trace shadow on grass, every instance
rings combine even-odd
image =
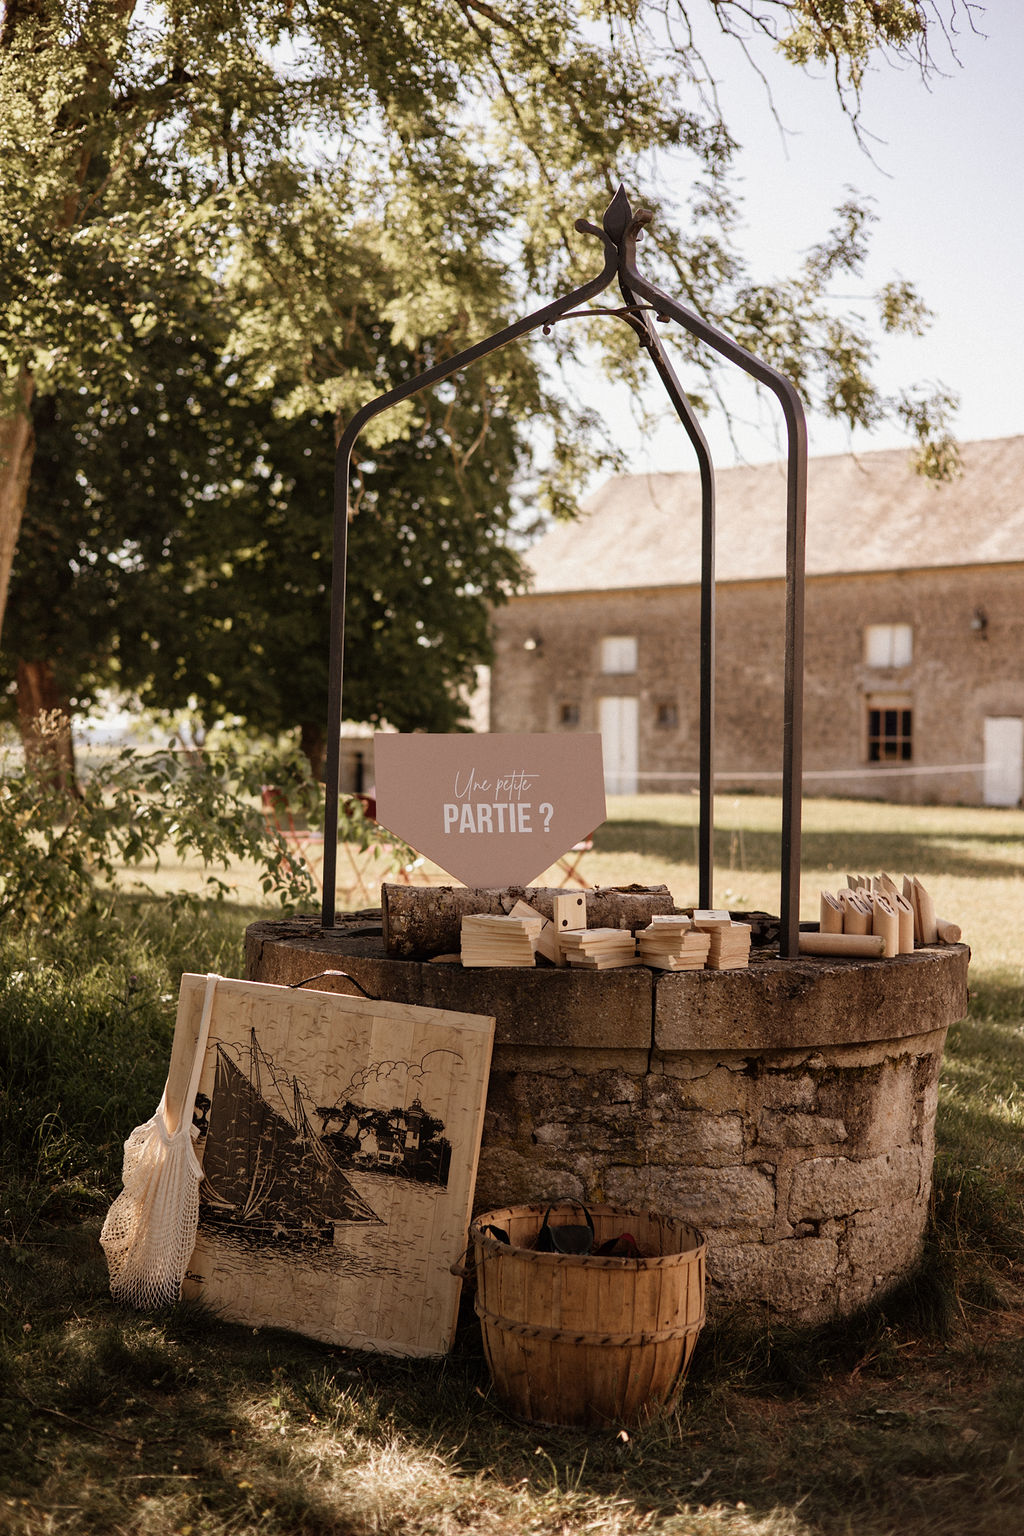
[[[324,1346],[284,1333],[228,1325],[189,1305],[152,1318],[123,1312],[109,1304],[94,1228],[37,1232],[30,1244],[3,1254],[0,1446],[7,1499],[27,1501],[26,1533],[57,1517],[65,1530],[139,1529],[139,1499],[146,1503],[146,1530],[168,1535],[188,1525],[212,1534],[258,1529],[267,1536],[365,1536],[385,1530],[518,1536],[524,1530],[622,1536],[633,1530],[707,1536],[720,1531],[878,1535],[895,1530],[954,1536],[1014,1530],[1005,1518],[1024,1490],[1008,1455],[1019,1423],[1000,1383],[1020,1379],[1024,1345],[1005,1339],[989,1354],[982,1383],[975,1358],[969,1402],[949,1389],[964,1357],[947,1254],[934,1247],[918,1275],[884,1304],[832,1327],[797,1331],[764,1321],[723,1319],[704,1332],[678,1409],[640,1429],[583,1431],[524,1423],[502,1411],[488,1380],[478,1328],[465,1308],[453,1352],[443,1361],[400,1360]],[[978,1434],[962,1435],[967,1410]]]
[[[1007,971],[995,974],[982,972],[977,974],[970,972],[970,1003],[968,1019],[971,1034],[978,1047],[990,1047],[998,1052],[1000,1059],[1007,1050],[1019,1057],[1024,1056],[1024,989],[1021,978]]]
[[[977,853],[977,847],[1006,848],[1006,838],[993,834],[969,834],[961,847],[946,833],[911,833],[815,832],[804,828],[801,840],[801,863],[807,868],[872,873],[882,870],[914,873],[921,877],[940,875],[1005,878],[1015,872],[1015,866],[1006,860]],[[683,864],[695,862],[695,828],[652,820],[606,822],[594,835],[594,851],[609,854],[644,854]],[[754,872],[775,872],[780,864],[780,832],[755,829],[733,829],[720,825],[715,828],[714,849],[716,865]]]

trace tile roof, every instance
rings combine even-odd
[[[1024,561],[1024,436],[963,444],[964,475],[953,484],[937,485],[914,473],[907,449],[810,459],[809,467],[806,570],[809,576]],[[583,503],[579,520],[554,526],[528,551],[527,562],[533,573],[532,591],[542,593],[698,584],[700,579],[700,486],[697,472],[615,476]],[[778,578],[785,575],[786,471],[783,462],[721,470],[716,477],[716,574],[719,582]]]

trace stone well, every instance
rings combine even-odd
[[[785,960],[754,950],[749,970],[658,973],[642,967],[594,973],[551,969],[464,970],[457,965],[391,958],[385,953],[379,912],[351,913],[326,932],[315,918],[255,923],[247,930],[247,975],[257,981],[290,984],[332,968],[348,971],[372,996],[491,1015],[498,1021],[476,1191],[476,1209],[568,1197],[660,1211],[692,1221],[707,1234],[711,1297],[807,1323],[849,1313],[890,1288],[911,1269],[921,1252],[931,1185],[938,1075],[947,1029],[967,1011],[967,946],[936,946],[888,961]],[[318,985],[356,991],[341,980]]]

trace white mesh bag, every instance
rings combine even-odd
[[[197,1132],[191,1121],[207,1046],[215,989],[220,977],[210,974],[207,981],[192,1072],[175,1131],[171,1131],[166,1088],[154,1116],[134,1130],[124,1144],[123,1189],[109,1209],[99,1238],[108,1263],[111,1295],[117,1302],[146,1310],[172,1305],[180,1299],[181,1285],[197,1238],[200,1183],[204,1173],[192,1145]]]

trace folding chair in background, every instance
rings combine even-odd
[[[294,851],[312,878],[318,890],[322,891],[323,835],[321,830],[297,826],[284,791],[273,785],[263,785],[261,796],[264,819],[268,832],[275,833]]]
[[[560,888],[576,885],[586,889],[591,889],[591,882],[586,881],[579,873],[579,866],[585,854],[593,849],[593,833],[578,842],[556,863],[556,867],[561,873]]]

